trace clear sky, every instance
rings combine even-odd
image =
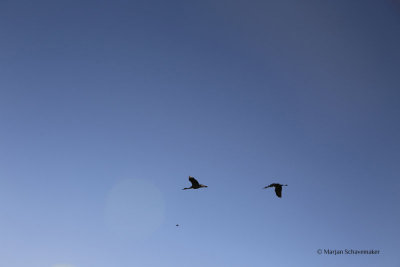
[[[392,0],[327,1],[305,0],[246,1],[242,0],[166,1],[52,1],[1,0],[0,8],[0,267],[111,267],[118,266],[215,267],[263,267],[400,266],[400,180],[400,104],[400,2]],[[317,255],[317,249],[378,249],[380,255]],[[181,191],[189,184],[189,174],[210,187],[205,189]],[[261,189],[272,182],[288,184],[280,200],[271,189]]]

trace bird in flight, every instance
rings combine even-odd
[[[177,228],[179,225],[180,224],[176,224]]]
[[[198,184],[200,183],[194,178],[195,177],[189,176],[189,181],[191,182],[192,186],[187,188],[183,188],[183,190],[190,189],[198,189],[204,187],[209,187],[207,186],[202,184]]]
[[[269,185],[264,187],[264,189],[271,187],[275,187],[275,191],[276,195],[280,198],[282,197],[282,186],[287,186],[287,184],[285,185],[279,184],[277,183],[273,183]]]

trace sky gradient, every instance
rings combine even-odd
[[[400,1],[314,1],[277,0],[273,1],[122,1],[0,1],[0,185],[0,265],[10,267],[33,267],[190,266],[265,267],[400,266],[400,208],[400,140],[399,70],[400,62]],[[380,255],[317,255],[317,249],[380,249]],[[279,200],[272,190],[261,189],[272,182],[288,184]],[[195,190],[180,190],[189,186],[188,175],[194,176],[209,188]]]

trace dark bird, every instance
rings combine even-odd
[[[194,178],[195,177],[189,176],[189,180],[192,184],[192,186],[188,188],[184,188],[183,190],[190,189],[198,189],[204,187],[209,187],[207,186],[202,184],[198,184],[200,183]]]
[[[271,187],[275,187],[275,191],[276,195],[280,198],[282,197],[282,186],[287,186],[287,184],[285,185],[279,184],[277,183],[273,183],[269,185],[264,187],[264,189]]]
[[[180,224],[176,224],[177,228],[179,225]]]

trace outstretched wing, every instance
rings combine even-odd
[[[189,176],[189,180],[192,184],[192,187],[197,188],[195,187],[200,187],[199,182],[193,177]]]
[[[278,197],[281,198],[282,194],[282,186],[275,186],[275,192]]]

